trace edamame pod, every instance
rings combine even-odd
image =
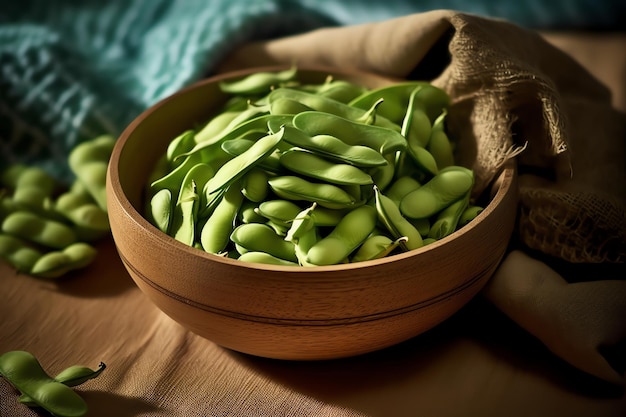
[[[238,259],[243,262],[249,262],[266,264],[286,266],[299,266],[298,263],[282,259],[265,252],[257,251],[250,251],[240,255]]]
[[[464,197],[454,202],[437,214],[436,220],[435,220],[430,229],[428,236],[429,237],[439,240],[455,231],[457,228],[460,217],[469,204],[469,192]]]
[[[287,175],[270,178],[268,182],[271,188],[278,196],[289,200],[315,202],[321,206],[336,209],[341,209],[350,207],[355,205],[356,201],[352,195],[335,185],[323,183],[316,183],[310,182],[300,177]]]
[[[305,232],[299,236],[298,240],[294,242],[295,252],[299,265],[304,266],[315,266],[307,261],[307,254],[311,247],[313,247],[320,239],[319,233],[317,227],[313,227]]]
[[[312,216],[312,212],[314,211],[317,206],[317,203],[313,203],[310,207],[308,207],[301,211],[294,217],[290,227],[286,233],[285,240],[290,241],[297,242],[299,238],[315,226],[314,220]]]
[[[172,194],[170,190],[166,188],[160,190],[151,198],[150,205],[149,217],[151,221],[158,229],[167,234],[169,234],[174,207],[174,202],[172,198]]]
[[[269,186],[268,181],[269,177],[266,171],[258,168],[254,168],[242,177],[242,194],[250,201],[259,203],[266,199],[266,198],[269,193]]]
[[[25,167],[14,174],[20,174],[14,179],[12,199],[16,206],[39,213],[45,214],[47,203],[51,198],[54,191],[57,185],[54,178],[41,168],[37,167]]]
[[[308,151],[293,149],[282,154],[280,158],[280,163],[286,168],[291,171],[302,175],[334,184],[341,185],[365,185],[372,184],[373,180],[371,176],[357,167],[347,164],[335,163],[327,160]]]
[[[83,242],[76,242],[59,251],[48,252],[38,259],[30,270],[30,274],[38,277],[52,279],[61,277],[71,271],[86,267],[94,260],[97,254],[96,249],[87,243]]]
[[[474,180],[472,171],[465,168],[451,169],[451,166],[440,172],[419,188],[404,196],[400,204],[400,209],[402,214],[410,218],[427,218],[437,213],[452,203],[470,192],[473,186]]]
[[[286,97],[278,97],[270,102],[270,114],[281,115],[294,115],[301,112],[306,111],[313,110],[312,108],[296,100]]]
[[[172,140],[168,145],[166,149],[166,158],[169,163],[174,167],[183,160],[178,158],[178,156],[192,149],[195,144],[195,134],[193,130],[187,130]]]
[[[484,209],[484,207],[476,205],[469,205],[463,212],[459,220],[459,227],[465,226],[478,216]]]
[[[399,132],[387,128],[374,125],[368,125],[353,121],[333,114],[317,111],[301,112],[293,117],[293,125],[307,134],[311,136],[326,134],[337,137],[349,145],[362,145],[367,146],[379,152],[384,155],[390,153],[405,150],[407,145],[406,140]]]
[[[403,176],[396,179],[388,188],[385,193],[386,196],[399,206],[400,202],[404,196],[410,192],[415,190],[420,187],[421,187],[421,183],[414,178],[410,176]]]
[[[242,123],[231,129],[224,129],[220,134],[201,141],[189,151],[178,156],[181,157],[196,153],[204,149],[220,143],[224,141],[238,138],[252,131],[258,130],[267,131],[267,124],[269,120],[278,119],[280,124],[285,124],[291,121],[292,117],[291,115],[279,115],[268,114],[259,116]]]
[[[0,234],[0,258],[5,259],[10,264],[17,269],[18,272],[29,273],[32,267],[43,254],[42,252],[30,246],[25,240],[5,234]]]
[[[331,98],[343,103],[347,103],[364,93],[367,90],[361,86],[345,80],[335,80],[331,79],[321,85],[317,92],[320,96]]]
[[[256,210],[256,212],[265,218],[276,223],[288,226],[293,219],[299,214],[302,209],[296,204],[291,201],[287,200],[274,199],[261,202]]]
[[[234,229],[238,213],[243,201],[243,195],[237,186],[232,186],[228,188],[220,202],[202,227],[200,239],[202,247],[206,252],[216,254],[223,252],[230,241],[230,236]]]
[[[408,101],[411,94],[417,87],[422,87],[416,98],[424,108],[428,116],[432,123],[441,112],[442,109],[449,107],[450,102],[450,98],[446,92],[426,81],[408,81],[370,90],[358,97],[352,100],[348,105],[362,109],[367,109],[376,101],[383,98],[385,103],[380,107],[379,114],[394,122],[400,124],[405,115]]]
[[[200,209],[202,205],[207,206],[203,200],[199,190],[203,188],[213,176],[214,172],[212,168],[207,164],[199,163],[190,169],[183,180],[176,204],[174,204],[170,233],[175,239],[192,246],[196,239],[196,223],[199,217]]]
[[[233,231],[231,235],[231,240],[240,247],[244,248],[246,252],[256,251],[265,252],[284,260],[297,262],[294,244],[285,240],[276,233],[269,225],[254,223],[238,225]]]
[[[78,180],[82,182],[85,187],[103,211],[107,211],[106,196],[106,173],[109,161],[115,142],[115,138],[109,135],[104,135],[80,144],[73,148],[69,155],[68,160],[69,166],[76,176]]]
[[[445,109],[440,116],[435,120],[427,146],[428,151],[430,152],[435,160],[438,167],[443,168],[454,165],[454,158],[452,145],[444,128],[444,123],[447,113]]]
[[[418,144],[414,142],[409,142],[408,152],[414,162],[418,168],[425,172],[429,176],[433,176],[437,174],[439,170],[436,160],[430,152]]]
[[[298,102],[316,111],[336,115],[354,121],[361,119],[368,110],[372,108],[373,103],[363,109],[351,106],[328,97],[324,97],[320,95],[290,88],[279,88],[272,91],[268,96],[270,106],[274,100],[281,98],[287,98]],[[384,127],[399,132],[401,126],[377,114],[375,125]]]
[[[411,94],[409,98],[408,106],[406,110],[406,114],[403,120],[401,133],[407,140],[409,144],[413,143],[422,147],[426,146],[431,135],[432,125],[428,116],[421,107],[416,104],[416,97],[423,87],[419,85]]]
[[[110,226],[107,213],[98,206],[94,200],[89,194],[71,190],[58,197],[54,203],[54,209],[58,212],[65,218],[71,221],[77,234],[79,240],[92,241],[101,238],[110,232]]]
[[[19,391],[27,396],[36,405],[43,408],[55,416],[62,417],[80,417],[86,414],[88,409],[86,402],[71,388],[60,382],[56,381],[47,374],[33,355],[25,351],[11,351],[0,355],[0,374]]]
[[[259,206],[258,204],[248,200],[244,199],[240,208],[238,215],[238,222],[243,223],[264,223],[267,219],[261,215],[256,212]]]
[[[107,366],[102,361],[96,370],[93,370],[87,367],[75,365],[65,369],[55,376],[54,380],[63,384],[69,387],[74,387],[80,385],[89,380],[98,377],[104,370]],[[37,406],[37,404],[29,397],[25,394],[22,394],[19,398],[20,402],[31,407]]]
[[[280,131],[274,134],[269,134],[255,142],[248,150],[225,163],[206,184],[205,193],[207,196],[219,190],[227,187],[242,176],[274,151],[283,137],[284,131],[282,128]]]
[[[237,110],[233,110],[231,111],[224,111],[219,113],[214,116],[199,130],[194,135],[194,140],[197,145],[220,135],[226,130],[229,125],[242,111]]]
[[[16,211],[8,215],[2,223],[2,232],[51,248],[58,249],[62,249],[77,241],[77,236],[75,231],[69,226],[60,222],[43,218],[37,214],[27,211]]]
[[[377,220],[376,210],[371,205],[362,205],[347,213],[337,226],[325,237],[320,240],[308,250],[306,259],[308,263],[315,265],[331,265],[338,264],[345,261],[348,257],[371,233],[375,229]]]
[[[350,261],[354,262],[358,262],[376,259],[380,258],[382,254],[386,253],[394,241],[385,235],[379,234],[371,234],[360,246]]]
[[[350,145],[335,136],[325,134],[310,136],[301,130],[291,126],[285,126],[285,132],[284,141],[289,143],[297,147],[317,153],[326,158],[353,165],[359,167],[367,168],[385,165],[387,161],[378,151],[366,146],[360,145]],[[270,131],[279,128],[272,123],[268,123]]]
[[[256,95],[268,93],[272,87],[279,85],[288,81],[294,80],[297,74],[297,67],[293,66],[286,70],[274,72],[257,72],[246,76],[241,79],[228,82],[222,82],[218,85],[222,91],[227,93],[241,95]]]
[[[423,245],[422,237],[419,232],[407,219],[403,217],[398,207],[393,201],[383,194],[375,186],[375,202],[377,214],[380,221],[390,233],[394,239],[406,238],[406,240],[400,242],[400,246],[405,250],[417,249]]]

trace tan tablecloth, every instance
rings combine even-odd
[[[71,278],[56,284],[17,274],[6,263],[0,263],[0,352],[19,349],[31,351],[51,374],[78,363],[96,368],[101,360],[108,366],[99,378],[86,383],[77,389],[90,406],[90,416],[402,416],[543,416],[616,417],[626,415],[626,400],[623,387],[609,384],[575,369],[551,353],[540,343],[480,297],[476,299],[448,321],[429,332],[397,346],[361,357],[327,362],[285,362],[252,357],[226,350],[185,330],[154,307],[133,284],[118,258],[112,241],[108,239],[98,245],[99,255],[95,263]],[[547,38],[582,62],[602,81],[611,86],[617,107],[626,109],[626,36],[622,34],[575,34],[553,33]],[[43,415],[18,403],[16,391],[0,378],[0,417],[13,417]]]

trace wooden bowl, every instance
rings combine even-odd
[[[140,115],[120,136],[111,156],[107,179],[107,197],[112,234],[119,254],[132,279],[154,304],[174,320],[193,332],[229,349],[263,357],[296,360],[315,360],[348,357],[388,347],[418,335],[447,319],[475,296],[494,272],[504,254],[514,226],[517,200],[516,172],[513,164],[507,166],[494,185],[492,200],[475,220],[446,238],[419,249],[378,260],[350,264],[314,267],[287,267],[247,263],[210,254],[186,245],[161,232],[143,217],[143,192],[156,161],[164,153],[168,143],[181,132],[207,119],[226,98],[216,85],[219,81],[243,76],[249,72],[242,71],[204,80],[161,101]],[[321,68],[300,70],[302,81],[321,82],[329,74],[374,88],[398,81],[374,75]]]

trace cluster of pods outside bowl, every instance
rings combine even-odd
[[[157,229],[144,216],[146,183],[156,163],[173,137],[207,119],[227,98],[217,85],[222,81],[240,78],[255,71],[270,71],[278,68],[264,68],[224,74],[201,81],[172,95],[151,107],[134,120],[118,139],[110,160],[107,179],[107,199],[112,234],[120,257],[134,282],[157,307],[185,328],[225,348],[262,357],[292,360],[320,360],[347,357],[379,350],[413,338],[443,322],[476,296],[494,272],[505,253],[514,225],[516,210],[516,171],[513,164],[507,165],[494,183],[491,200],[473,221],[445,238],[421,248],[375,260],[328,266],[298,267],[248,263],[209,253],[182,243]],[[328,75],[375,88],[399,81],[371,74],[325,68],[299,68],[300,81],[321,83]]]

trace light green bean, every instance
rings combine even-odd
[[[308,263],[315,265],[332,265],[341,263],[346,261],[349,255],[359,247],[371,233],[375,229],[377,220],[376,210],[371,205],[363,205],[349,212],[331,232],[316,243],[309,249],[306,259]]]
[[[282,198],[289,200],[315,202],[321,206],[336,209],[341,209],[355,206],[357,202],[352,195],[335,185],[324,183],[314,183],[300,177],[287,175],[270,178],[268,182],[275,194]]]
[[[46,253],[37,260],[30,271],[32,275],[43,278],[54,279],[65,275],[71,271],[83,268],[91,264],[97,254],[97,250],[86,242],[76,242],[59,251],[54,251]]]
[[[58,249],[64,248],[77,241],[78,239],[76,232],[69,226],[60,222],[43,218],[37,214],[27,211],[16,211],[8,215],[2,223],[2,232],[51,248]]]

